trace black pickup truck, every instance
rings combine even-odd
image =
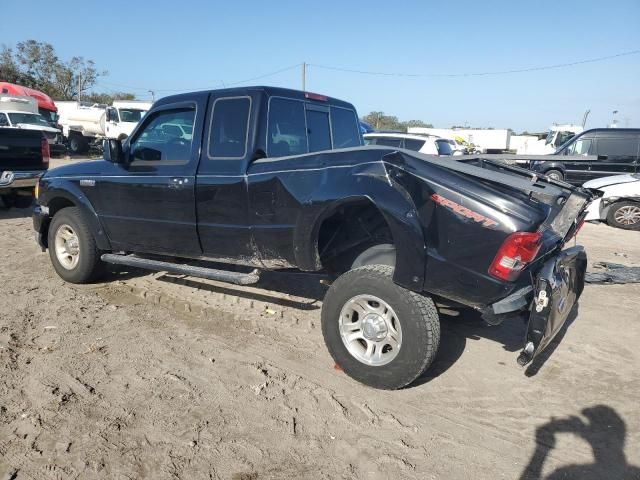
[[[42,249],[48,248],[54,268],[65,281],[81,283],[95,279],[106,262],[172,272],[243,284],[257,283],[260,270],[292,269],[328,273],[335,278],[323,302],[322,331],[330,353],[346,373],[367,385],[389,389],[400,388],[414,381],[434,360],[440,337],[439,317],[433,299],[475,308],[493,325],[512,317],[528,318],[528,330],[519,363],[526,364],[540,352],[562,326],[583,288],[587,256],[581,246],[562,250],[578,229],[592,195],[587,191],[497,162],[471,157],[460,163],[395,148],[362,145],[356,110],[348,103],[317,94],[267,87],[251,87],[184,94],[159,99],[125,143],[113,140],[105,144],[105,160],[71,165],[51,170],[40,181],[34,225]],[[204,260],[250,266],[245,272],[201,266]]]
[[[48,141],[41,131],[10,128],[0,128],[0,206],[9,207],[13,206],[27,208],[32,204],[34,189],[40,176],[48,169],[50,157]]]

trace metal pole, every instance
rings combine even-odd
[[[148,91],[151,95],[152,99],[152,103],[155,103],[155,92],[152,90],[148,90]]]
[[[306,62],[303,62],[302,65],[302,91],[306,91]]]

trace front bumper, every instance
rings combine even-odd
[[[35,238],[42,251],[45,251],[47,247],[47,241],[46,234],[50,220],[49,212],[48,207],[37,205],[34,209],[32,216],[33,225],[35,232]]]
[[[4,171],[0,173],[0,193],[15,189],[35,187],[39,180],[39,179],[45,172],[41,170],[37,171]]]
[[[536,278],[533,291],[534,295],[529,318],[525,346],[518,358],[519,365],[525,365],[531,361],[550,344],[554,337],[562,327],[571,313],[584,288],[587,257],[584,248],[580,246],[575,246],[561,252],[549,260],[543,265]]]

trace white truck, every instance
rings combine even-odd
[[[16,128],[41,131],[49,143],[51,153],[56,155],[64,152],[64,146],[62,142],[62,137],[60,129],[54,128],[38,111],[38,105],[35,98],[26,96],[17,96],[0,94],[0,127]]]
[[[562,145],[579,133],[583,132],[584,128],[582,126],[571,124],[554,124],[548,130],[545,138],[537,141],[529,141],[519,146],[516,150],[517,154],[542,155],[553,154]]]
[[[507,129],[449,129],[418,127],[410,127],[407,133],[436,135],[443,138],[452,139],[461,138],[468,144],[473,144],[475,148],[484,153],[502,153],[509,150],[510,143],[511,131]]]
[[[150,109],[152,104],[148,102],[132,101],[114,101],[111,106],[100,104],[89,105],[71,101],[60,101],[55,103],[58,109],[59,117],[58,121],[62,128],[62,132],[72,153],[85,153],[91,145],[99,144],[105,139],[117,139],[122,140],[128,137],[146,112]]]

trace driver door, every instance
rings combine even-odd
[[[177,255],[201,255],[201,250],[197,232],[195,202],[195,176],[201,127],[196,120],[196,103],[184,102],[179,104],[165,105],[151,113],[133,135],[125,153],[128,160],[125,164],[112,164],[112,171],[102,178],[99,184],[100,200],[99,215],[115,250]]]

